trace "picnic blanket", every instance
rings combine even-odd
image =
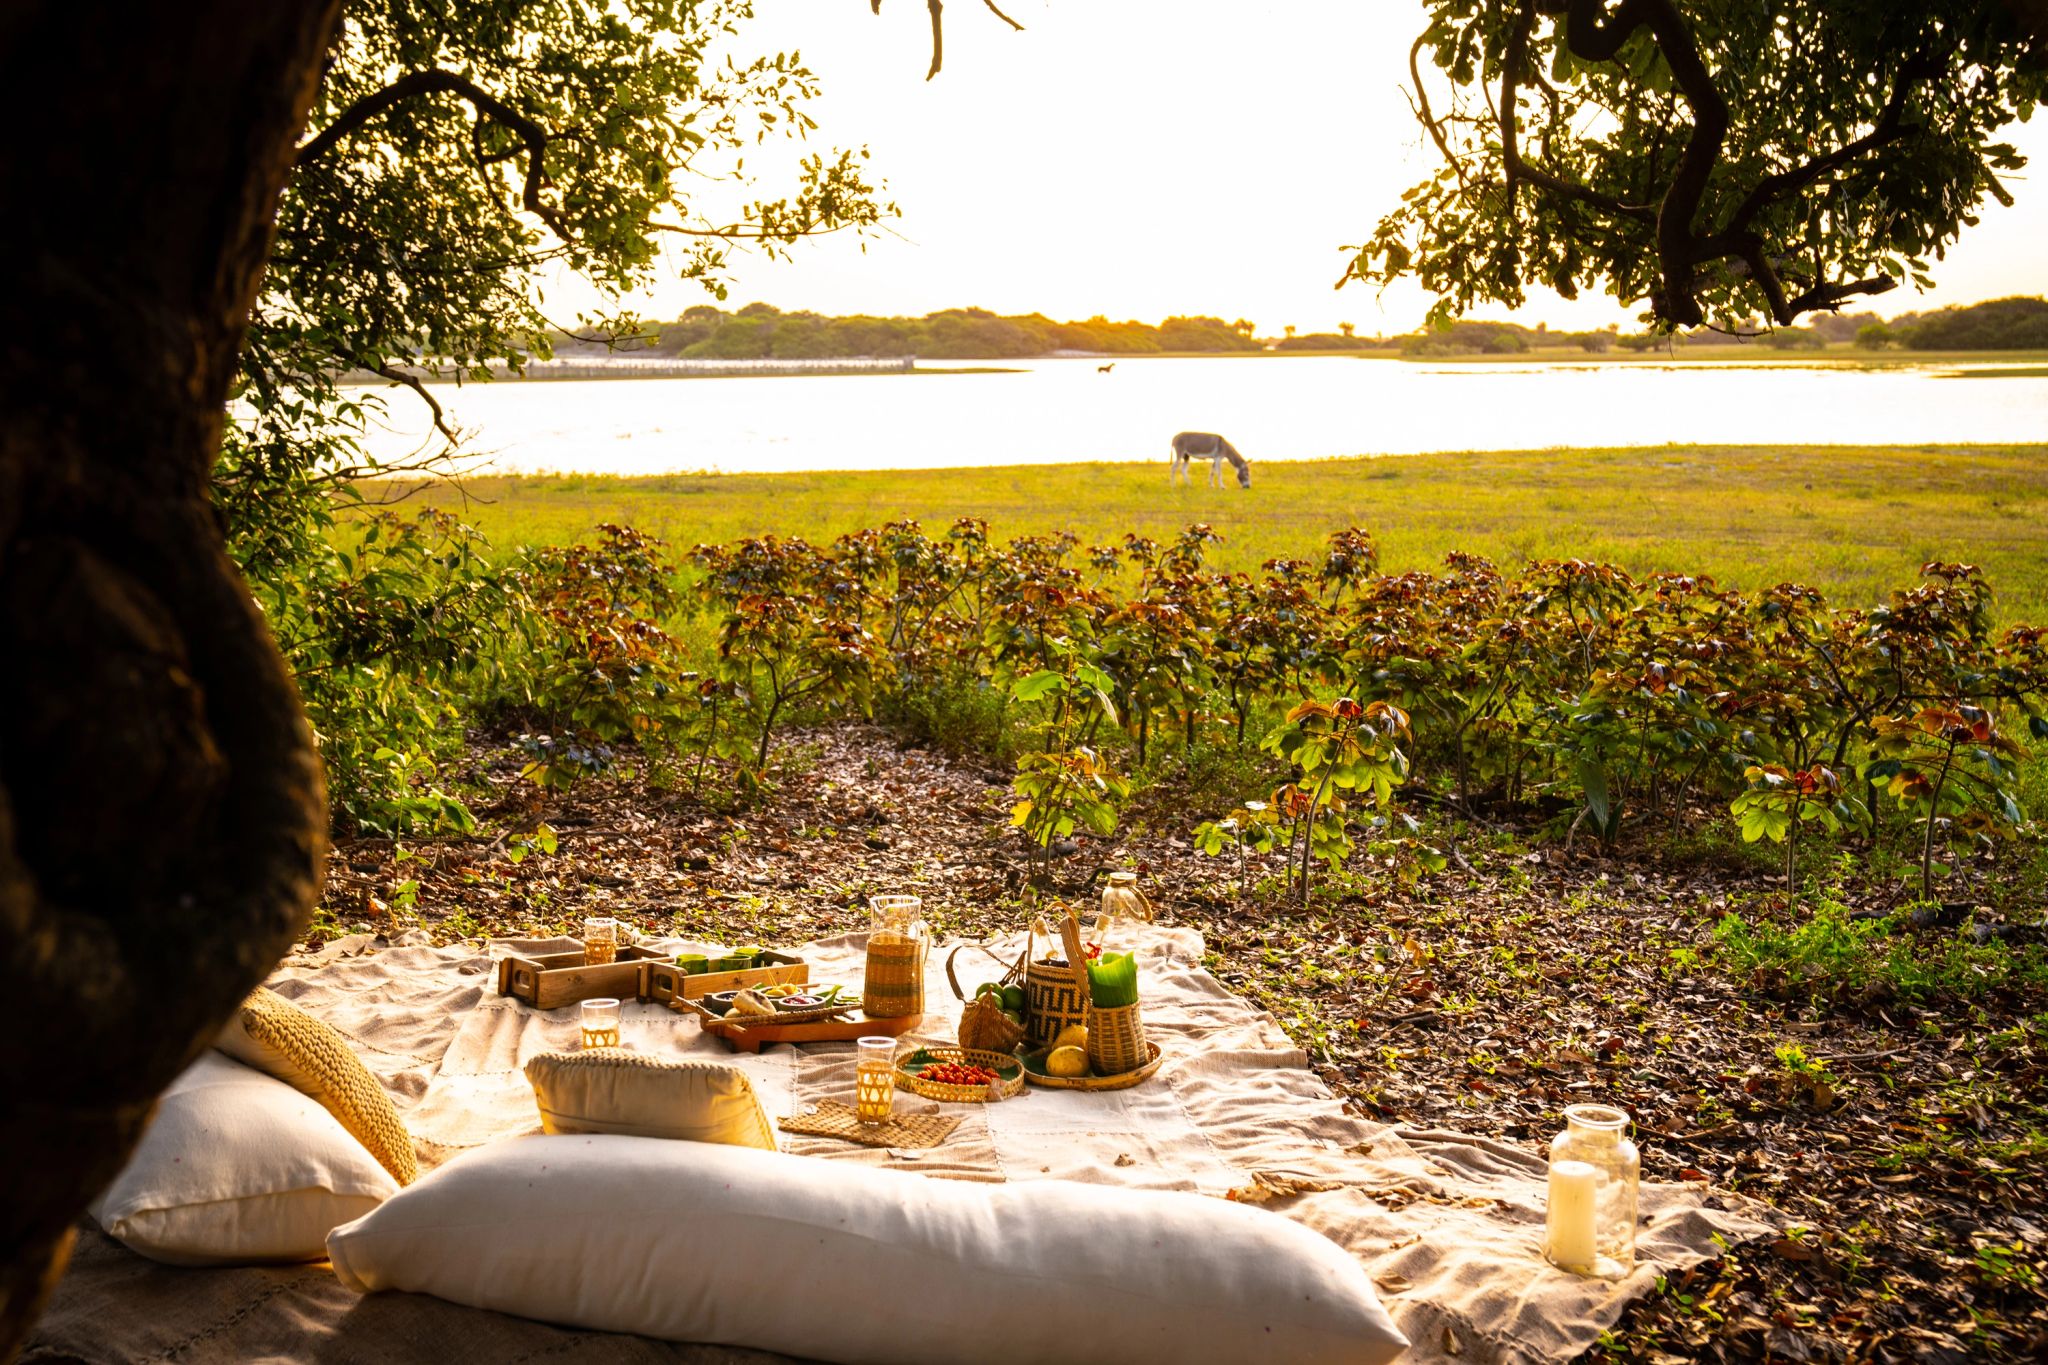
[[[1546,1166],[1540,1152],[1466,1135],[1379,1125],[1349,1113],[1271,1016],[1231,993],[1202,967],[1203,939],[1190,929],[1150,927],[1142,933],[1140,975],[1148,1034],[1167,1054],[1159,1074],[1134,1088],[1103,1093],[1036,1089],[999,1104],[946,1108],[965,1119],[937,1148],[877,1149],[782,1131],[782,1150],[807,1157],[890,1167],[931,1177],[1002,1181],[1052,1178],[1216,1195],[1239,1191],[1337,1241],[1360,1259],[1413,1347],[1405,1359],[1485,1365],[1564,1360],[1586,1349],[1655,1279],[1718,1254],[1715,1239],[1736,1243],[1772,1232],[1762,1205],[1694,1185],[1643,1185],[1638,1269],[1618,1285],[1558,1273],[1541,1258]],[[24,1358],[181,1361],[226,1358],[334,1362],[428,1359],[735,1362],[781,1360],[762,1353],[562,1329],[408,1294],[352,1295],[323,1266],[180,1270],[144,1260],[88,1228]],[[477,1146],[540,1131],[523,1063],[537,1053],[576,1045],[576,1009],[541,1012],[496,993],[496,960],[509,952],[563,951],[569,940],[504,940],[479,949],[359,937],[286,961],[268,984],[342,1031],[389,1090],[415,1138],[423,1170]],[[777,1046],[737,1055],[686,1016],[653,1002],[623,1006],[625,1041],[663,1056],[717,1056],[745,1069],[773,1118],[853,1093],[852,1044]],[[804,946],[814,981],[859,984],[866,936],[852,933]],[[952,1043],[960,1007],[945,984],[942,947],[930,955],[924,1024],[906,1040]],[[675,940],[662,946],[701,952],[706,945]],[[1022,936],[997,949],[1017,957]]]

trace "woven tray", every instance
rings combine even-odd
[[[736,1029],[745,1029],[757,1026],[775,1026],[829,1020],[852,1014],[860,1009],[858,999],[843,1000],[839,1003],[797,1010],[777,1010],[774,1015],[719,1014],[702,1005],[695,998],[673,997],[668,1006],[677,1012],[693,1014],[702,1019],[712,1020]]]
[[[1147,1079],[1157,1072],[1163,1061],[1163,1055],[1158,1044],[1147,1041],[1149,1060],[1136,1070],[1110,1076],[1088,1075],[1077,1077],[1056,1077],[1044,1072],[1045,1059],[1051,1049],[1042,1049],[1028,1053],[1021,1059],[1025,1078],[1031,1084],[1043,1087],[1095,1091],[1116,1090],[1133,1086]]]
[[[895,1114],[879,1125],[860,1124],[853,1108],[839,1101],[827,1099],[819,1101],[815,1113],[782,1118],[777,1122],[780,1129],[793,1133],[837,1138],[872,1147],[928,1148],[937,1146],[950,1136],[962,1121],[962,1115],[926,1114]]]
[[[1022,1092],[1025,1082],[1024,1068],[1015,1056],[964,1048],[938,1046],[918,1049],[898,1059],[896,1065],[897,1086],[927,1098],[947,1102],[966,1103],[987,1102],[988,1087],[948,1084],[924,1080],[918,1073],[924,1066],[937,1063],[962,1063],[987,1067],[997,1071],[1004,1097],[1012,1097]]]

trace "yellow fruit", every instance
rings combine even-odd
[[[1085,1051],[1087,1043],[1087,1030],[1085,1026],[1077,1024],[1070,1024],[1061,1030],[1052,1043],[1053,1049],[1075,1048]]]
[[[1048,1054],[1045,1064],[1046,1073],[1056,1077],[1080,1077],[1087,1073],[1089,1064],[1084,1048],[1072,1045],[1056,1047]]]

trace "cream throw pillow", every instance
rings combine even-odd
[[[1204,1196],[1042,1180],[991,1186],[729,1146],[595,1135],[517,1138],[463,1154],[328,1239],[336,1275],[356,1291],[400,1290],[561,1324],[683,1341],[746,1346],[816,1360],[926,1365],[1239,1361],[1314,1361],[1321,1365],[1383,1365],[1406,1348],[1358,1262],[1331,1241],[1275,1213]]]
[[[717,1062],[666,1060],[615,1047],[587,1051],[546,1053],[535,1056],[525,1066],[547,1134],[601,1133],[738,1145],[775,1150],[774,1132],[745,1072]]]
[[[107,1233],[142,1255],[181,1266],[322,1259],[329,1230],[371,1211],[400,1186],[322,1106],[284,1083],[211,1051],[172,1083],[129,1163],[87,1211]]]
[[[384,1088],[351,1050],[340,1032],[261,986],[248,997],[217,1038],[215,1046],[229,1056],[278,1079],[320,1102],[403,1186],[418,1176],[413,1142]]]

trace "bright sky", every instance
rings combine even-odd
[[[919,315],[950,306],[1154,322],[1176,313],[1252,319],[1264,334],[1324,330],[1349,320],[1363,333],[1407,331],[1419,323],[1429,301],[1420,288],[1332,290],[1354,244],[1429,166],[1401,88],[1421,8],[1407,0],[1304,0],[1249,8],[1237,0],[1001,0],[1027,31],[1013,32],[973,0],[946,6],[946,69],[927,84],[928,25],[922,0],[886,0],[879,18],[858,0],[775,0],[745,35],[756,48],[799,49],[826,88],[812,108],[821,145],[870,146],[874,168],[904,212],[889,238],[804,243],[793,262],[744,261],[730,300],[825,312]],[[2009,133],[2041,169],[2008,183],[2018,202],[2009,210],[1993,205],[1934,274],[1939,287],[1927,296],[1900,290],[1874,303],[1885,314],[2048,289],[2048,118]],[[1605,298],[1534,297],[1516,320],[1586,328],[1633,317]],[[670,317],[706,298],[696,286],[668,284],[641,305],[648,316]]]

